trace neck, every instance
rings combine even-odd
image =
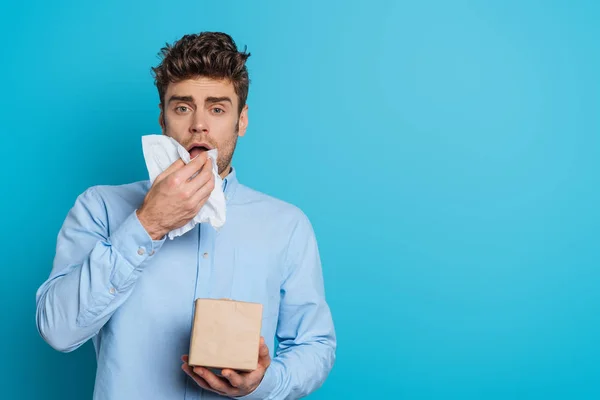
[[[221,178],[221,179],[225,179],[225,178],[231,171],[231,162],[224,170],[223,172],[219,174]]]

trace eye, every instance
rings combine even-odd
[[[179,106],[175,108],[176,111],[181,113],[185,113],[185,112],[189,111],[189,108],[186,106]]]
[[[216,107],[217,108],[213,108],[212,111],[216,114],[220,114],[224,113],[224,110],[220,108]]]

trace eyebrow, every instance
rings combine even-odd
[[[208,97],[205,99],[205,103],[213,104],[215,103],[230,102],[228,103],[232,104],[232,102],[231,98],[227,96],[222,96],[224,97]]]
[[[228,102],[232,105],[232,101],[230,97],[226,96],[218,97],[210,96],[205,99],[205,103],[210,104],[220,103],[224,102]],[[174,95],[169,98],[168,103],[170,103],[174,101],[178,101],[187,102],[195,104],[195,102],[193,96],[184,96]]]
[[[169,98],[168,103],[170,103],[173,101],[180,101],[194,103],[194,100],[192,96],[182,96],[174,95]]]

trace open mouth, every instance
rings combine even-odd
[[[209,148],[205,146],[194,146],[189,150],[190,158],[193,159],[201,153],[209,150]]]

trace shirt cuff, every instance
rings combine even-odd
[[[234,399],[241,400],[261,400],[265,399],[270,398],[269,395],[273,392],[277,385],[277,379],[276,372],[274,368],[276,364],[272,362],[270,366],[268,367],[262,380],[258,387],[252,392],[244,396],[238,397],[234,397]]]
[[[113,248],[134,268],[139,267],[147,259],[152,256],[161,248],[166,238],[155,241],[149,235],[139,220],[136,211],[133,211],[123,222],[116,231],[112,233],[109,240]]]

